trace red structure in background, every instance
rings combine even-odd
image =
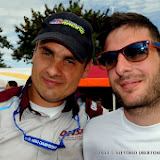
[[[107,72],[100,69],[99,66],[95,65],[93,66],[92,66],[88,74],[87,78],[83,79],[82,78],[79,84],[78,87],[110,87],[109,78],[108,80]]]
[[[120,105],[115,98],[114,94],[112,94],[112,90],[110,85],[109,80],[107,73],[107,71],[104,71],[99,68],[99,66],[95,65],[93,66],[92,66],[88,74],[87,78],[83,79],[81,79],[79,84],[78,86],[78,90],[82,93],[87,97],[101,104],[102,106],[111,111],[117,109],[115,108],[119,108]]]

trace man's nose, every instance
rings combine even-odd
[[[62,62],[54,60],[53,61],[52,60],[48,66],[48,71],[51,77],[52,76],[56,76],[54,75],[59,76],[60,76],[62,72],[63,68]]]
[[[116,70],[117,74],[121,76],[128,72],[131,72],[133,68],[133,67],[130,61],[127,60],[125,56],[121,53],[120,54],[119,52],[116,66]]]

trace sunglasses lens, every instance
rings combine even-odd
[[[124,50],[125,55],[128,60],[133,61],[140,61],[146,58],[148,54],[148,44],[142,42],[138,42],[138,43],[133,44],[126,47]]]
[[[101,69],[110,69],[116,66],[118,57],[118,54],[121,53],[130,61],[136,62],[144,60],[146,57],[147,59],[148,53],[148,45],[150,44],[146,42],[148,41],[141,41],[143,42],[138,42],[125,47],[120,50],[116,51],[113,51],[105,52],[102,54],[98,56],[98,61]]]
[[[99,63],[103,66],[105,66],[105,68],[109,69],[115,66],[117,62],[118,54],[116,51],[111,51],[107,52],[104,52],[104,54],[100,55],[98,59]]]
[[[105,70],[106,70],[105,60],[104,59],[104,55],[100,54],[102,55],[98,55],[97,60],[98,66],[99,64],[100,69]]]

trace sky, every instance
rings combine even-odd
[[[67,7],[69,6],[69,0],[17,0],[11,1],[13,0],[0,0],[0,27],[1,27],[3,31],[1,34],[3,36],[7,36],[8,41],[12,44],[16,46],[17,46],[18,36],[17,38],[17,33],[15,33],[15,25],[20,25],[21,23],[24,24],[24,16],[28,17],[29,19],[31,16],[31,8],[35,11],[39,11],[44,14],[45,7],[44,7],[46,3],[50,9],[54,7],[55,4],[63,3],[64,6]],[[81,0],[80,3],[84,5],[84,9],[88,9],[87,10],[91,9],[95,10],[106,11],[109,7],[110,9],[109,15],[110,15],[114,12],[136,12],[142,14],[150,19],[158,28],[160,31],[160,0]],[[0,49],[1,52],[4,53],[3,60],[4,58],[4,63],[14,68],[29,68],[33,65],[29,64],[26,64],[23,60],[18,62],[12,59],[11,55],[12,51],[8,49]],[[78,0],[72,0],[74,2]]]

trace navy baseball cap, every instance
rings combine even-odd
[[[57,13],[54,13],[45,19],[42,25],[42,27],[37,36],[33,41],[33,43],[40,40],[51,40],[61,44],[70,50],[79,61],[82,61],[93,54],[94,46],[92,34],[93,31],[92,27],[89,22],[73,13],[69,12],[61,12]]]

